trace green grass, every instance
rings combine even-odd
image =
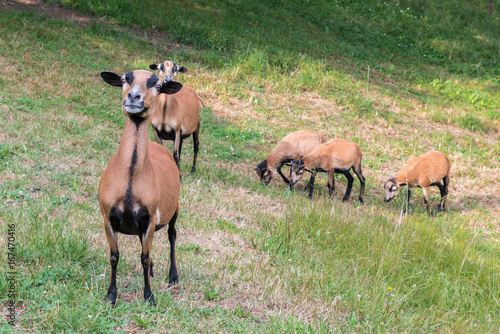
[[[378,332],[493,332],[500,327],[498,294],[500,281],[498,231],[500,188],[500,99],[499,62],[500,21],[498,15],[489,16],[484,1],[366,1],[362,3],[347,1],[182,1],[178,2],[66,0],[53,2],[105,19],[82,27],[35,12],[0,11],[0,68],[0,191],[3,250],[7,249],[7,223],[16,223],[17,323],[21,330],[40,333],[181,332],[279,333]],[[181,284],[168,289],[169,249],[165,231],[156,233],[152,252],[156,270],[152,283],[158,307],[150,308],[142,300],[142,275],[137,237],[120,236],[117,308],[103,302],[109,278],[108,250],[97,199],[98,179],[119,142],[125,118],[119,110],[121,92],[102,84],[99,71],[124,72],[171,58],[191,71],[178,79],[196,89],[207,107],[202,110],[198,173],[188,174],[192,159],[192,141],[186,139],[180,164],[183,174],[177,255]],[[307,200],[302,181],[292,193],[276,177],[267,188],[259,183],[253,169],[285,134],[305,128],[356,141],[363,149],[363,172],[367,179],[365,206],[356,201],[359,183],[355,181],[351,202],[340,202],[347,182],[343,176],[336,177],[337,195],[328,198],[325,175],[319,174],[313,201]],[[433,148],[448,154],[453,165],[450,197],[446,213],[433,217],[426,213],[421,191],[416,189],[407,215],[401,215],[402,195],[386,205],[382,199],[382,184],[410,158]],[[7,280],[0,279],[1,302],[6,305]],[[14,331],[2,317],[0,331]],[[431,203],[439,200],[435,189],[431,194]]]

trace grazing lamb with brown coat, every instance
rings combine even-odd
[[[412,187],[421,187],[423,191],[424,202],[429,213],[430,208],[429,199],[428,200],[430,186],[436,186],[440,189],[441,199],[438,208],[438,212],[444,210],[445,206],[445,202],[448,195],[448,189],[450,178],[451,163],[447,157],[443,153],[436,151],[431,151],[409,160],[409,161],[403,169],[401,169],[395,177],[390,179],[384,184],[385,194],[385,201],[388,202],[398,194],[402,186],[408,186],[407,197],[408,204],[410,199]]]
[[[297,132],[291,133],[284,137],[269,154],[255,169],[256,173],[263,182],[267,184],[271,181],[272,177],[273,168],[276,167],[278,173],[282,178],[285,183],[289,184],[290,182],[288,178],[282,173],[281,168],[285,163],[291,163],[294,159],[299,159],[310,152],[315,147],[327,141],[327,138],[321,133],[310,130],[302,130]]]
[[[302,158],[292,162],[291,175],[291,179],[290,183],[293,184],[299,181],[303,177],[304,171],[308,171],[312,174],[309,183],[309,197],[312,198],[313,187],[316,174],[319,171],[327,172],[329,194],[332,196],[335,190],[334,177],[334,173],[341,173],[345,175],[348,181],[346,192],[342,200],[345,201],[349,198],[354,179],[350,171],[352,168],[360,182],[360,191],[359,200],[363,203],[364,190],[365,186],[365,179],[362,174],[361,167],[362,153],[359,145],[350,141],[338,138],[334,138],[329,141],[314,148],[310,153]]]

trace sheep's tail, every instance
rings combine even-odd
[[[202,107],[205,108],[205,106],[204,102],[195,91],[196,96],[201,103]]]

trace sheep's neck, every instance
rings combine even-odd
[[[127,117],[118,152],[118,156],[122,166],[129,169],[130,177],[136,171],[140,171],[143,167],[148,154],[148,131],[149,123],[147,119],[135,116]]]

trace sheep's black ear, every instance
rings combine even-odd
[[[158,65],[156,64],[152,64],[148,66],[150,67],[149,68],[152,70],[158,70]]]
[[[187,73],[188,71],[189,70],[185,67],[183,66],[179,66],[181,67],[178,67],[178,72],[183,73]]]
[[[167,82],[162,84],[160,89],[160,93],[170,94],[174,94],[178,92],[183,86],[181,83],[174,81],[169,81]]]
[[[103,80],[107,83],[113,86],[122,87],[123,84],[121,78],[122,77],[117,74],[112,72],[101,72],[100,74]]]

